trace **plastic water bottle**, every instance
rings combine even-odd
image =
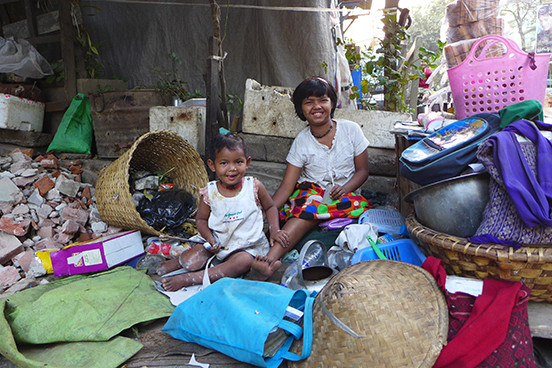
[[[325,204],[331,204],[332,202],[332,200],[330,196],[330,191],[331,189],[329,185],[325,188],[324,193],[324,194],[322,202]]]

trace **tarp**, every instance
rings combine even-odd
[[[220,18],[223,51],[227,53],[224,65],[227,84],[227,93],[243,97],[246,79],[251,77],[263,85],[294,87],[304,79],[311,76],[323,76],[333,81],[336,61],[334,40],[332,34],[332,21],[330,13],[325,11],[300,11],[302,7],[315,8],[329,8],[331,0],[230,0],[217,2],[222,10]],[[209,1],[204,0],[150,1],[145,2],[118,0],[81,1],[84,23],[92,38],[93,43],[102,42],[104,46],[98,51],[108,67],[108,75],[128,78],[129,87],[154,85],[157,78],[152,68],[173,73],[177,70],[181,79],[187,82],[189,90],[199,89],[205,94],[204,75],[208,56],[208,40],[214,33]],[[169,53],[175,53],[183,63],[172,64]],[[99,7],[100,11],[93,11],[85,5]],[[96,16],[86,16],[93,12]]]
[[[0,353],[19,367],[42,367],[47,366],[53,368],[78,367],[99,368],[118,367],[138,351],[143,346],[132,339],[117,335],[136,324],[170,316],[174,308],[168,298],[157,292],[150,277],[144,273],[129,267],[119,267],[111,270],[89,276],[75,275],[22,291],[0,301],[0,349]]]

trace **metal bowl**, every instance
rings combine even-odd
[[[488,173],[472,173],[437,182],[420,188],[411,192],[404,197],[405,202],[413,203],[417,220],[422,224],[436,231],[459,237],[469,237],[474,235],[483,219],[483,212],[489,200],[489,185],[490,177]]]

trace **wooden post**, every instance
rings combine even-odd
[[[206,73],[204,77],[206,85],[206,110],[205,133],[205,145],[204,160],[206,164],[209,158],[211,145],[211,138],[218,133],[219,123],[218,125],[217,118],[218,112],[220,107],[218,103],[218,96],[220,91],[219,66],[219,61],[214,58],[218,55],[219,45],[218,39],[214,37],[209,37],[209,57],[207,60],[207,64]],[[214,180],[214,173],[207,169],[210,180]]]

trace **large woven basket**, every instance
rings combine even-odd
[[[196,207],[199,202],[199,189],[207,184],[208,179],[204,164],[198,152],[185,140],[176,133],[166,130],[159,130],[146,133],[137,139],[130,149],[115,161],[100,172],[96,186],[96,194],[97,206],[102,220],[110,225],[130,230],[138,229],[148,234],[161,235],[161,232],[148,225],[141,217],[132,202],[129,181],[130,174],[136,171],[144,170],[153,173],[170,171],[170,176],[178,187],[186,190],[193,194],[196,199]]]
[[[530,301],[538,302],[552,302],[552,247],[546,246],[522,247],[515,251],[510,247],[498,244],[476,244],[469,242],[466,238],[456,237],[435,231],[422,225],[412,215],[407,218],[405,223],[408,230],[418,241],[422,249],[428,254],[443,260],[447,274],[482,279],[487,278],[504,279],[514,281],[521,281],[531,289]]]
[[[289,367],[327,368],[334,367],[432,367],[446,342],[448,327],[448,311],[445,297],[433,277],[426,271],[419,267],[407,263],[385,260],[371,260],[357,263],[346,268],[334,276],[317,295],[313,309],[313,345],[311,354],[307,359],[297,362],[288,362]],[[353,336],[333,322],[323,309],[322,305],[341,322],[356,333],[358,337]],[[300,354],[303,342],[297,341],[292,346],[292,351]]]

